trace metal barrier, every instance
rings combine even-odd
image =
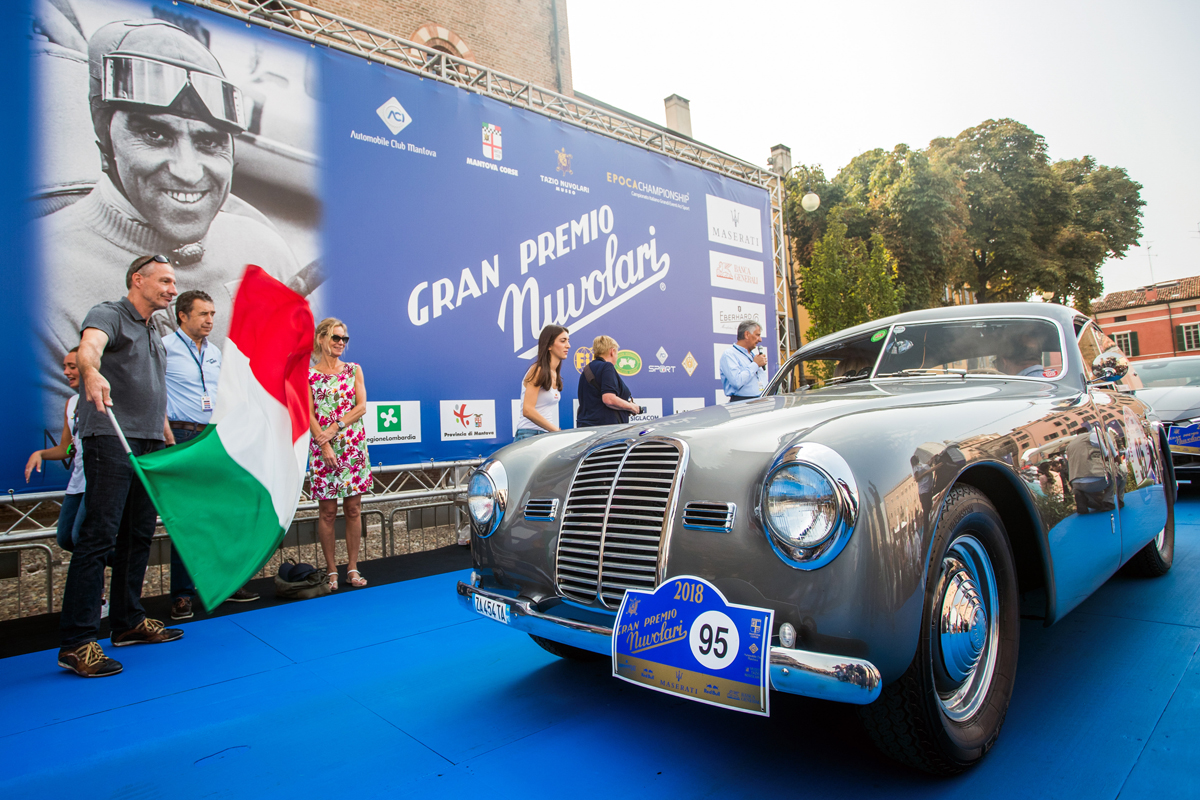
[[[479,458],[446,462],[430,462],[372,467],[374,481],[371,492],[362,495],[362,505],[401,504],[387,512],[378,508],[362,508],[364,545],[368,530],[366,518],[378,515],[382,550],[385,555],[396,555],[395,517],[399,511],[454,505],[456,531],[460,526],[460,513],[454,499],[466,494],[469,470],[484,461]],[[54,609],[54,551],[46,541],[55,541],[57,516],[61,507],[63,492],[45,492],[18,495],[10,489],[6,497],[0,495],[0,511],[10,518],[0,523],[0,554],[14,553],[15,562],[0,559],[0,580],[17,578],[17,616],[25,616],[21,595],[23,575],[21,552],[41,549],[46,559],[46,613]],[[317,517],[309,514],[320,507],[306,482],[296,511],[305,515],[294,519],[278,550],[295,548],[302,557],[304,547],[313,546],[312,564],[321,561],[316,532]],[[169,566],[169,534],[161,532],[155,535],[149,565],[160,569]],[[344,517],[339,513],[335,526],[335,539],[345,537]],[[414,501],[435,499],[442,501],[410,505]],[[265,566],[257,575],[266,576]],[[15,563],[15,570],[8,568],[9,563]]]

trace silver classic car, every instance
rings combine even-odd
[[[997,740],[1014,687],[1021,616],[1054,624],[1124,566],[1147,577],[1164,574],[1172,564],[1174,480],[1162,425],[1122,383],[1129,362],[1094,322],[1069,308],[1048,304],[992,304],[911,312],[858,326],[811,342],[784,364],[761,397],[633,425],[571,430],[531,438],[501,449],[472,475],[469,495],[474,571],[457,589],[464,606],[528,634],[543,648],[568,659],[610,658],[620,678],[614,630],[625,633],[623,600],[668,584],[715,587],[728,603],[765,612],[770,629],[762,645],[771,689],[854,704],[875,744],[896,759],[935,773],[955,773],[980,760]],[[719,628],[691,632],[693,647],[759,649],[748,634],[723,641]],[[664,623],[663,633],[676,639],[690,632]]]

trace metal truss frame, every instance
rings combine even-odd
[[[249,25],[256,25],[302,38],[314,47],[322,45],[375,62],[463,88],[678,160],[765,189],[770,193],[776,318],[780,364],[796,346],[790,340],[788,320],[790,305],[787,300],[787,251],[784,235],[782,179],[775,173],[666,130],[657,128],[488,68],[292,0],[178,0],[238,19]]]

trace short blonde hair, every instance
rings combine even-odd
[[[323,353],[321,346],[322,341],[328,338],[333,328],[342,327],[348,336],[348,329],[344,322],[336,318],[329,317],[322,320],[316,327],[314,336],[313,351],[313,359],[318,360],[322,357]]]
[[[601,335],[594,338],[592,349],[594,358],[598,359],[610,352],[618,349],[618,344],[612,337],[605,335]]]

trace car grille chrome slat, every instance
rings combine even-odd
[[[683,525],[684,529],[728,532],[732,531],[737,508],[734,503],[722,502],[696,501],[686,504],[683,515]]]
[[[556,517],[559,502],[557,498],[551,499],[530,499],[526,504],[524,511],[524,518],[528,520],[546,520],[553,521]]]
[[[564,597],[585,604],[599,603],[612,610],[618,607],[627,589],[652,591],[656,587],[659,555],[673,491],[679,478],[681,449],[670,441],[648,440],[631,443],[622,442],[604,446],[587,455],[578,469],[564,503],[556,564],[558,587]]]

